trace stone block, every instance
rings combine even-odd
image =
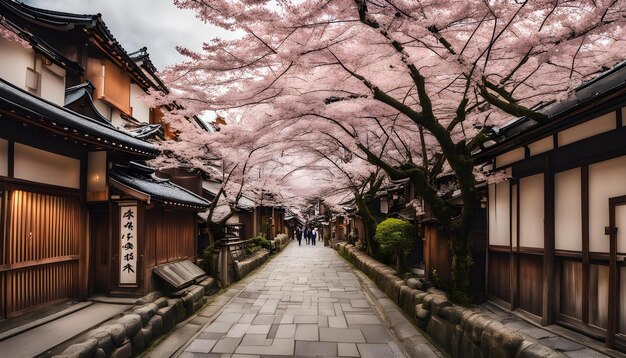
[[[141,331],[136,332],[138,333],[131,339],[132,350],[132,354],[135,356],[144,351],[145,347],[144,336]]]
[[[105,352],[108,356],[116,347],[111,336],[108,332],[104,330],[97,329],[89,332],[87,337],[91,339],[96,339],[98,342],[97,347]],[[123,339],[122,342],[123,344]]]
[[[98,332],[102,331],[107,333],[111,338],[113,343],[117,348],[123,345],[126,339],[126,332],[124,326],[118,323],[114,324],[110,324],[105,326],[102,326],[89,332],[90,339],[92,334],[99,336]]]
[[[137,333],[142,327],[142,321],[140,316],[136,314],[127,314],[116,320],[115,323],[121,324],[124,328],[126,332],[126,337],[134,337]]]
[[[455,325],[452,324],[439,317],[432,315],[428,323],[427,328],[428,333],[436,344],[442,349],[449,354],[452,354],[452,348],[456,341],[456,332]]]
[[[484,355],[486,354],[493,357],[508,357],[513,356],[524,340],[522,336],[518,333],[505,328],[500,322],[492,321],[484,327],[481,337],[481,349]]]
[[[63,351],[61,355],[70,357],[81,358],[91,358],[96,352],[98,348],[98,341],[95,339],[89,339],[82,343],[74,344],[70,346]]]
[[[438,315],[451,323],[455,324],[455,325],[460,323],[462,319],[464,313],[466,309],[456,306],[444,306],[438,310]]]
[[[536,343],[532,343],[525,341],[519,348],[516,357],[521,358],[563,358],[567,356],[555,351],[545,346]]]
[[[415,289],[417,284],[420,281],[416,278],[410,278],[405,281],[405,282],[407,286],[413,289]]]
[[[133,353],[132,348],[130,341],[126,341],[122,346],[114,350],[110,357],[113,358],[128,358],[132,357]]]
[[[153,338],[153,328],[151,324],[149,323],[142,328],[138,334],[142,334],[143,335],[144,345],[145,343],[146,347]]]
[[[160,308],[157,312],[156,317],[158,316],[162,318],[162,325],[163,333],[168,332],[175,326],[177,322],[176,317],[176,312],[175,307],[171,306],[166,306],[168,307]]]
[[[164,333],[163,321],[163,317],[159,315],[155,315],[150,319],[149,324],[152,328],[152,334],[153,338],[159,337],[160,335]]]
[[[168,306],[168,299],[165,297],[161,297],[154,301],[154,303],[159,307],[157,308],[162,308]]]
[[[143,325],[147,324],[151,317],[156,313],[159,308],[155,303],[152,302],[145,305],[137,307],[133,310],[133,313],[139,315],[141,319],[142,325]]]
[[[153,302],[162,297],[163,297],[163,293],[160,291],[153,291],[135,301],[135,305],[145,305],[145,304]]]

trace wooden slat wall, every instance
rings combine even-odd
[[[178,211],[174,211],[166,212],[159,208],[155,208],[146,211],[146,245],[154,245],[153,248],[146,247],[146,252],[154,252],[155,258],[152,262],[156,261],[156,265],[164,263],[175,261],[195,256],[195,231],[196,221],[194,212]]]
[[[22,269],[7,273],[10,276],[7,289],[7,308],[9,317],[17,315],[25,311],[42,306],[61,301],[76,295],[77,289],[77,270],[78,266],[77,261],[67,261],[58,263],[38,266],[26,269]]]
[[[9,317],[14,316],[23,311],[76,296],[78,288],[79,220],[80,203],[78,197],[63,197],[16,190],[10,193],[4,242],[6,250],[4,265],[5,269],[3,281],[4,287],[2,301],[5,302],[3,309],[4,314]]]

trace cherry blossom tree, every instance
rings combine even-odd
[[[255,141],[319,140],[329,134],[334,135],[345,149],[382,169],[393,179],[409,178],[450,236],[453,279],[453,299],[466,302],[472,261],[468,238],[480,199],[475,187],[476,177],[472,155],[487,139],[486,131],[518,115],[539,122],[551,120],[540,109],[548,103],[566,98],[579,84],[624,59],[626,0],[561,1],[553,0],[466,0],[297,0],[174,0],[180,8],[195,10],[200,19],[242,35],[235,40],[213,39],[199,52],[179,48],[188,60],[167,70],[164,77],[173,90],[171,96],[195,113],[205,110],[237,110],[254,121]],[[438,195],[433,180],[445,167],[454,172],[461,191],[463,209],[459,217],[451,202]],[[268,145],[266,153],[278,153],[279,145]]]

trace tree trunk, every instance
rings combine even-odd
[[[374,253],[373,247],[374,243],[374,235],[376,230],[377,222],[371,213],[366,204],[364,200],[359,195],[355,195],[355,200],[358,212],[358,214],[362,217],[364,224],[364,230],[363,237],[366,247],[366,251],[369,256],[373,257]]]
[[[471,288],[470,275],[473,264],[473,261],[471,253],[471,245],[468,234],[461,233],[454,230],[449,230],[450,240],[450,250],[452,261],[451,266],[453,286],[450,298],[455,302],[465,305],[471,304]]]

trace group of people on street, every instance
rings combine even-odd
[[[316,245],[316,240],[320,238],[320,235],[317,228],[313,228],[312,230],[310,226],[307,226],[303,231],[300,227],[296,227],[295,234],[296,238],[298,242],[299,246],[301,246],[301,242],[303,237],[304,237],[306,244],[309,245],[309,244]]]

